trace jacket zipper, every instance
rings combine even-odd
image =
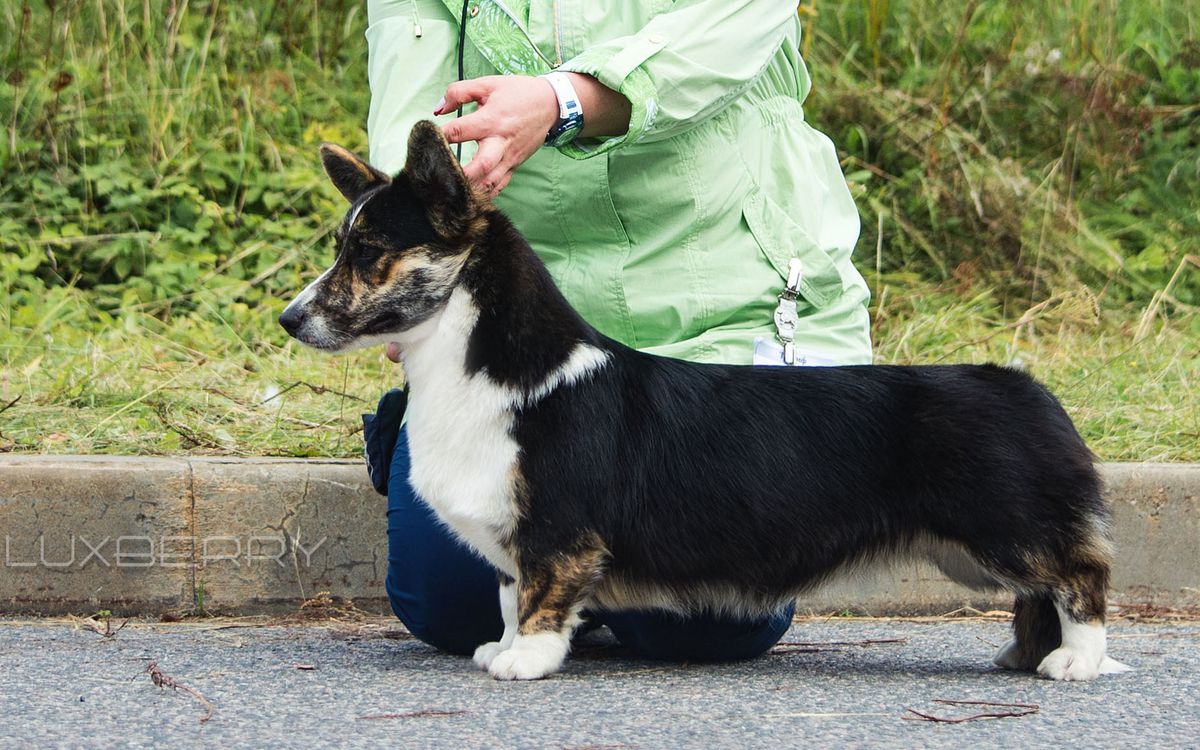
[[[555,45],[556,63],[555,67],[559,67],[563,64],[562,45],[561,41],[562,33],[560,6],[559,0],[554,0],[553,5],[553,9],[555,32]]]

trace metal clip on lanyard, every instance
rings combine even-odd
[[[799,321],[796,301],[799,295],[799,286],[802,275],[802,265],[800,259],[794,258],[790,261],[787,283],[783,291],[778,297],[779,303],[774,313],[774,320],[777,331],[777,337],[783,348],[783,358],[785,365],[795,365],[796,355],[794,344],[794,337]]]

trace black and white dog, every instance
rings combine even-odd
[[[479,646],[474,661],[498,679],[537,679],[561,668],[581,609],[663,608],[684,613],[706,608],[745,616],[770,612],[841,571],[872,561],[907,556],[931,560],[950,578],[976,589],[1001,588],[1016,592],[1014,638],[994,657],[997,664],[1062,680],[1085,680],[1127,668],[1106,656],[1105,615],[1111,556],[1106,509],[1092,455],[1053,395],[1023,373],[993,366],[779,368],[698,364],[642,354],[600,334],[573,310],[511,221],[470,188],[436,125],[426,121],[413,128],[405,170],[390,178],[337,146],[322,146],[324,169],[352,206],[337,236],[336,261],[286,308],[279,322],[297,340],[330,353],[398,341],[410,393],[408,421],[412,485],[446,525],[498,569],[505,630],[500,641]]]

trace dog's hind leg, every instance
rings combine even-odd
[[[1033,672],[1047,655],[1062,644],[1061,627],[1053,596],[1046,594],[1034,594],[1018,593],[1014,604],[1013,639],[1000,648],[993,660],[996,665],[1008,669]]]
[[[1049,653],[1038,665],[1037,672],[1042,676],[1057,680],[1091,680],[1100,675],[1130,671],[1128,667],[1107,656],[1105,616],[1108,570],[1106,565],[1102,570],[1093,569],[1080,571],[1066,580],[1065,585],[1057,592],[1054,601],[1061,631],[1061,645]]]
[[[1035,671],[1042,676],[1057,680],[1079,681],[1095,679],[1098,675],[1127,671],[1127,667],[1107,656],[1105,616],[1110,560],[1108,545],[1101,534],[1094,534],[1055,555],[1033,554],[1026,557],[1027,571],[1019,585],[1014,621],[1014,640],[1001,649],[994,661],[1002,667]]]
[[[1062,644],[1061,629],[1053,595],[1047,593],[1018,593],[1014,607],[1013,638],[1000,648],[992,660],[996,665],[1009,669],[1033,672],[1047,655]],[[947,578],[976,591],[987,590],[1005,586],[1012,576],[989,567],[986,563],[959,544],[925,540],[920,548],[927,560],[938,567]]]
[[[520,563],[520,577],[517,587],[517,608],[519,624],[509,647],[491,656],[488,671],[495,679],[520,680],[539,679],[559,670],[568,652],[573,629],[581,622],[579,614],[600,576],[606,555],[602,545],[581,543],[574,551],[532,556],[530,561]]]

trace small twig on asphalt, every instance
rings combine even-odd
[[[214,707],[204,696],[194,689],[177,681],[170,676],[163,673],[155,661],[151,661],[147,666],[145,672],[149,674],[154,685],[160,688],[169,687],[175,690],[181,690],[187,693],[200,702],[207,712],[199,721],[204,724],[211,718],[214,712]]]
[[[869,647],[877,645],[898,644],[907,643],[908,638],[893,638],[869,639],[857,641],[834,641],[812,642],[785,641],[781,642],[771,649],[770,653],[774,654],[797,653],[814,653],[826,651],[839,651],[844,647]]]
[[[886,622],[909,623],[931,623],[985,621],[1010,621],[1013,616],[1011,612],[1000,610],[983,611],[969,607],[965,607],[939,615],[917,615],[887,616],[864,614],[846,614],[841,612],[822,614],[797,614],[793,616],[793,623],[815,622],[826,623],[833,621],[840,622],[865,622],[882,623]]]
[[[467,710],[422,710],[403,713],[379,714],[357,716],[356,719],[363,720],[398,719],[419,718],[446,717],[467,714]]]
[[[940,615],[936,619],[994,619],[1007,620],[1013,618],[1013,613],[1005,610],[994,610],[982,611],[973,607],[965,606]]]
[[[105,617],[102,623],[91,616],[84,618],[71,616],[71,621],[78,626],[82,626],[100,635],[105,638],[112,638],[128,624],[129,620],[127,619],[114,629],[111,624],[110,618]]]
[[[1033,704],[1011,703],[965,700],[934,699],[934,703],[956,706],[983,706],[1007,708],[1014,708],[1019,710],[1000,712],[985,712],[959,717],[942,717],[924,713],[911,708],[905,709],[915,716],[902,716],[903,720],[956,724],[986,719],[1010,718],[1019,717],[1035,714],[1040,711],[1040,706]]]

